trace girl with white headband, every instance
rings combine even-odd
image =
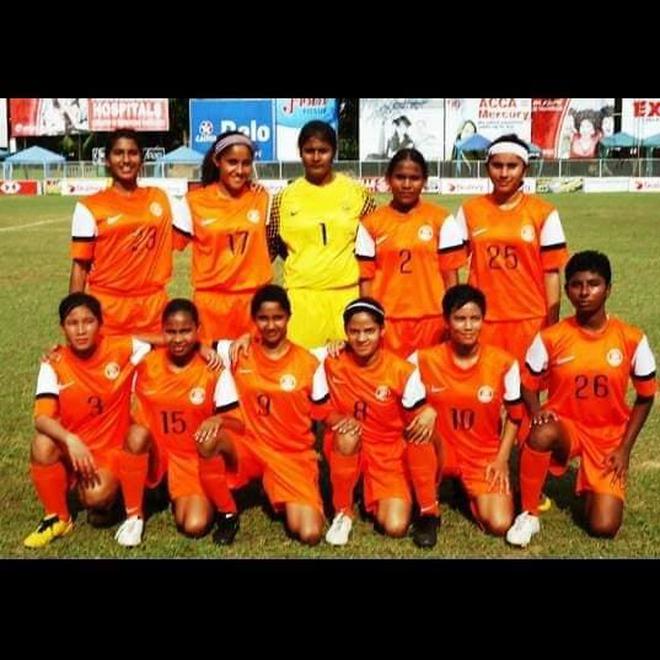
[[[192,241],[192,277],[194,289],[193,299],[200,316],[200,339],[206,342],[218,337],[236,338],[251,329],[250,300],[259,287],[270,282],[272,274],[266,239],[266,221],[269,210],[269,195],[262,187],[252,185],[251,178],[255,147],[248,137],[237,131],[229,131],[219,135],[205,156],[202,166],[202,187],[189,192],[175,214],[175,246],[182,249]]]
[[[366,508],[373,516],[383,533],[395,537],[405,536],[410,522],[412,500],[405,462],[405,449],[408,444],[428,445],[434,451],[433,441],[436,413],[426,402],[426,393],[416,366],[383,348],[381,339],[385,333],[385,311],[380,303],[368,296],[353,300],[345,309],[343,315],[347,347],[336,357],[326,357],[324,361],[332,411],[325,420],[327,429],[324,448],[329,464],[335,517],[325,539],[331,545],[345,545],[348,541],[354,515],[353,490],[361,474],[364,481],[364,499]]]
[[[565,236],[557,210],[553,205],[537,196],[524,193],[522,187],[528,165],[529,153],[527,145],[513,133],[496,139],[488,150],[487,171],[493,185],[493,192],[468,201],[462,205],[456,216],[470,255],[469,283],[483,291],[486,296],[488,307],[482,332],[482,341],[502,348],[512,353],[523,365],[526,350],[537,332],[542,328],[555,323],[559,319],[560,288],[560,269],[568,259]]]
[[[528,348],[537,332],[558,321],[561,291],[559,271],[568,259],[565,236],[559,214],[553,205],[537,196],[524,193],[522,188],[528,167],[529,148],[516,134],[508,134],[496,139],[489,148],[486,168],[494,190],[490,193],[463,203],[456,216],[470,255],[469,283],[484,292],[488,305],[481,333],[481,342],[507,350],[523,365]],[[523,440],[529,424],[522,422],[518,440]],[[550,501],[545,499],[541,509],[549,508]]]

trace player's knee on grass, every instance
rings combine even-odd
[[[358,452],[360,440],[358,434],[345,434],[335,433],[334,438],[334,450],[344,456],[350,456]]]
[[[594,502],[588,514],[587,524],[590,535],[602,538],[613,538],[617,535],[622,523],[623,506],[612,506],[600,505]]]
[[[125,450],[132,454],[140,454],[147,453],[149,450],[152,442],[151,435],[148,429],[143,426],[136,424],[132,424],[129,429],[125,440],[124,447]]]
[[[92,509],[107,510],[112,506],[119,491],[119,484],[116,478],[108,471],[100,468],[97,472],[99,479],[94,484],[88,485],[81,484],[78,489],[79,497],[82,505],[86,508]]]
[[[190,514],[183,517],[183,519],[178,526],[182,533],[187,536],[194,538],[198,538],[204,535],[208,530],[210,526],[210,521],[199,515],[190,515]]]
[[[33,439],[31,444],[30,457],[31,462],[41,465],[49,465],[55,463],[62,458],[62,452],[53,439],[44,434],[37,433]]]
[[[379,525],[385,534],[392,537],[398,538],[406,536],[410,522],[410,507],[402,500],[390,499],[379,502],[378,508],[376,514],[376,518]]]
[[[312,510],[303,512],[300,518],[299,523],[298,536],[301,542],[310,546],[318,544],[321,540],[323,528],[323,519],[319,512],[315,510]]]
[[[492,512],[490,516],[480,519],[480,521],[487,533],[496,536],[504,536],[513,523],[513,516],[507,514],[503,512]]]

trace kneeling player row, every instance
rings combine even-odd
[[[55,351],[41,369],[37,391],[35,436],[30,471],[47,514],[24,544],[37,548],[73,529],[66,501],[67,489],[76,482],[82,504],[94,510],[109,509],[121,486],[128,516],[115,535],[120,545],[139,545],[143,530],[142,500],[145,486],[156,485],[166,472],[177,526],[189,536],[203,535],[217,520],[214,541],[230,544],[238,529],[238,515],[231,491],[259,477],[272,506],[284,512],[288,528],[304,543],[320,541],[324,520],[311,421],[325,421],[324,453],[329,461],[335,517],[325,539],[338,546],[348,542],[353,513],[352,491],[362,474],[366,505],[383,533],[403,537],[410,524],[413,496],[421,513],[414,523],[413,540],[422,548],[435,545],[440,512],[437,501],[438,476],[454,476],[463,480],[477,524],[493,534],[505,534],[511,543],[525,545],[539,528],[536,506],[549,465],[561,469],[572,455],[583,454],[578,489],[586,491],[589,523],[593,532],[614,535],[622,521],[623,485],[631,447],[651,407],[655,386],[653,357],[642,332],[604,314],[611,276],[605,255],[589,252],[575,255],[566,267],[566,289],[577,315],[539,333],[528,352],[523,392],[532,416],[532,430],[521,456],[521,484],[524,510],[514,523],[508,461],[523,411],[518,363],[510,354],[478,342],[486,304],[483,293],[465,284],[450,288],[442,301],[449,341],[414,353],[407,362],[381,348],[385,313],[378,301],[363,297],[349,304],[344,313],[347,347],[309,351],[286,340],[290,306],[285,292],[278,286],[263,286],[252,299],[251,311],[257,330],[253,343],[241,351],[224,340],[217,345],[225,366],[218,375],[199,354],[197,309],[187,300],[170,301],[163,315],[164,347],[151,351],[144,339],[103,338],[99,333],[102,317],[98,301],[84,294],[72,294],[60,304],[60,318],[68,345]],[[629,373],[639,394],[631,415],[624,401]],[[549,400],[541,410],[537,394],[542,382],[549,382]],[[134,410],[130,411],[131,377],[137,366]],[[502,405],[507,416],[501,425]]]

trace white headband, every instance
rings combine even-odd
[[[344,313],[355,310],[360,309],[367,309],[376,313],[380,317],[384,319],[385,315],[384,311],[380,308],[370,303],[366,302],[359,301],[350,304],[345,308]]]
[[[233,134],[219,140],[215,146],[214,151],[214,155],[217,155],[230,146],[239,145],[247,146],[253,154],[254,152],[254,147],[252,141],[246,136],[242,134]]]
[[[513,154],[522,159],[525,164],[527,164],[529,159],[529,153],[527,149],[518,143],[512,142],[498,142],[490,147],[488,151],[488,158],[493,155],[497,154],[508,153]]]

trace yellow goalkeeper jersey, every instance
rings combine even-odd
[[[304,178],[299,178],[275,196],[273,203],[271,223],[285,247],[287,255],[283,271],[285,288],[333,289],[358,284],[359,270],[354,252],[357,230],[360,219],[377,208],[373,196],[358,182],[342,174],[336,173],[331,183],[321,186],[311,184]]]

